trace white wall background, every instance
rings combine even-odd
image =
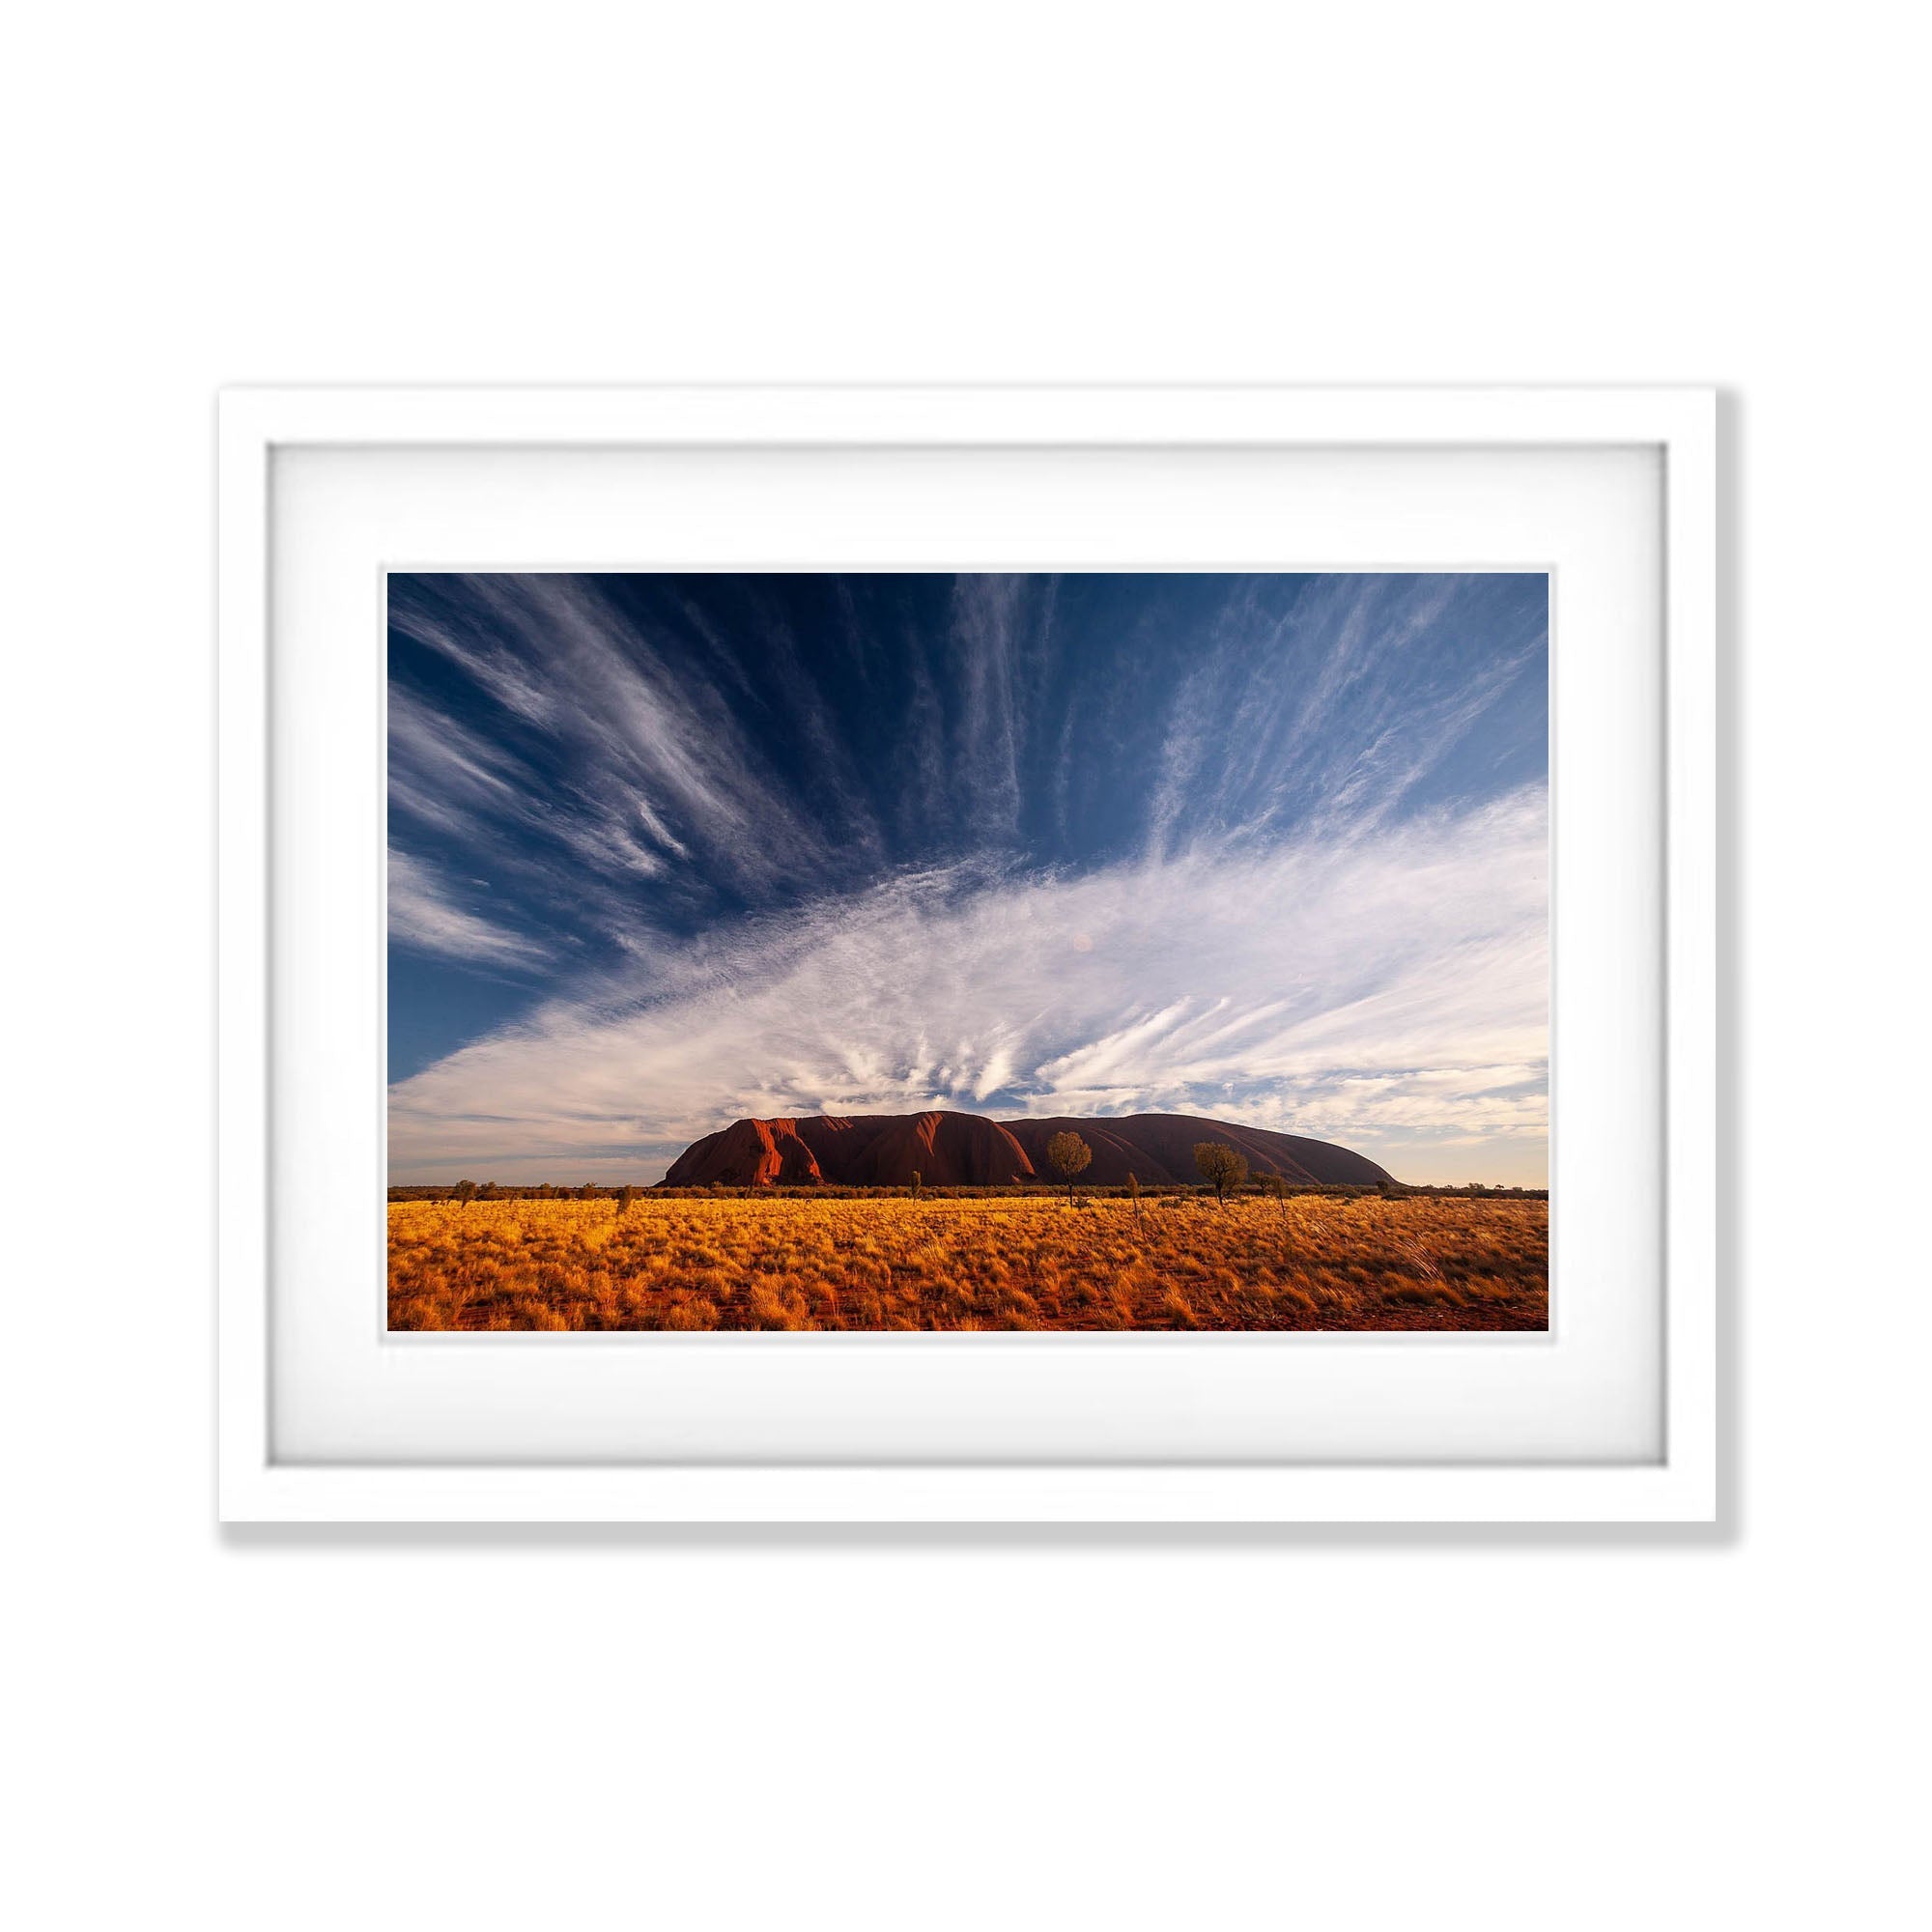
[[[1927,430],[1922,20],[1901,8],[595,8],[409,6],[40,9],[12,26],[6,108],[5,729],[12,995],[6,1073],[5,1818],[0,1901],[21,1925],[1415,1925],[1899,1924],[1922,1907],[1926,1306],[1924,899]],[[1727,1213],[1734,1492],[1721,1535],[219,1535],[212,1492],[212,405],[221,382],[675,378],[1718,381],[1729,391]]]

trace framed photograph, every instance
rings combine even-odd
[[[1715,400],[1708,390],[699,389],[232,390],[221,398],[221,1513],[226,1520],[1711,1521],[1718,1509],[1715,1187]]]

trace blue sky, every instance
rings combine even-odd
[[[389,1050],[392,1179],[653,1179],[690,1140],[741,1115],[964,1108],[993,1116],[1193,1111],[1345,1141],[1412,1180],[1547,1179],[1548,581],[1541,575],[603,576],[420,574],[389,578]]]

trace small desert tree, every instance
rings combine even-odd
[[[1276,1200],[1282,1221],[1284,1249],[1286,1248],[1290,1220],[1288,1205],[1290,1191],[1288,1182],[1284,1177],[1278,1174],[1272,1174],[1264,1178],[1262,1184],[1264,1191]]]
[[[923,1175],[921,1171],[914,1170],[912,1176],[912,1194],[914,1199],[919,1199],[922,1193],[923,1185]]]
[[[475,1199],[477,1192],[476,1184],[472,1180],[466,1179],[458,1182],[454,1191],[454,1198],[460,1205],[467,1206]]]
[[[1224,1143],[1205,1142],[1194,1146],[1195,1162],[1204,1179],[1214,1187],[1217,1199],[1224,1204],[1228,1189],[1241,1185],[1247,1179],[1248,1168],[1245,1159],[1233,1148]]]
[[[626,1183],[619,1192],[619,1214],[628,1213],[638,1198],[639,1190],[635,1184]]]
[[[1046,1150],[1048,1162],[1065,1182],[1070,1202],[1074,1179],[1090,1165],[1092,1160],[1092,1148],[1076,1133],[1064,1130],[1050,1137]]]

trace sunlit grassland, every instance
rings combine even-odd
[[[389,1325],[394,1329],[532,1330],[1543,1329],[1548,1323],[1548,1202],[1525,1199],[1325,1197],[1125,1200],[1028,1197],[832,1199],[786,1193],[764,1198],[642,1198],[625,1210],[612,1201],[405,1201],[388,1206]]]

